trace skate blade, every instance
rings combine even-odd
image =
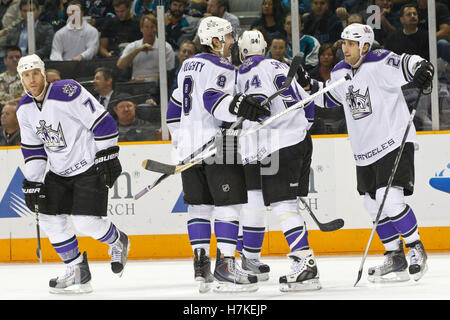
[[[199,292],[200,293],[206,293],[210,291],[213,284],[213,281],[209,281],[209,282],[203,277],[196,277],[195,280],[196,281],[198,282],[199,288],[198,286]]]
[[[419,281],[428,270],[428,267],[426,263],[425,266],[421,271],[417,273],[412,275],[414,280],[415,281]]]
[[[321,290],[320,289],[322,288],[320,282],[318,278],[314,278],[314,279],[307,280],[302,282],[281,283],[279,288],[281,292],[305,291]]]
[[[213,291],[217,293],[229,293],[250,292],[254,292],[258,290],[259,288],[257,283],[249,284],[236,284],[229,282],[223,282],[215,281],[214,284]]]
[[[54,288],[50,287],[48,292],[55,294],[78,294],[91,293],[93,290],[91,286],[90,282],[89,282],[85,284],[78,284],[70,286],[66,288]]]
[[[374,275],[369,275],[368,277],[368,281],[374,283],[390,283],[401,282],[405,282],[410,280],[410,276],[406,270],[401,272],[396,272],[390,273],[384,276]]]
[[[254,273],[250,273],[254,275],[258,278],[258,281],[268,281],[269,279],[269,273],[258,273],[260,274]]]

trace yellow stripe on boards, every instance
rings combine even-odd
[[[192,250],[187,233],[175,235],[129,235],[131,246],[129,260],[160,259],[170,259],[193,258]],[[340,255],[353,254],[362,255],[370,235],[371,229],[344,229],[332,232],[323,232],[316,230],[308,231],[310,248],[314,250],[316,255]],[[36,255],[37,241],[34,237],[29,239],[0,239],[0,262],[39,262]],[[420,235],[427,252],[450,252],[450,227],[424,227],[419,229]],[[289,251],[288,245],[281,231],[271,231],[266,232],[262,248],[262,256],[278,256],[286,255]],[[109,261],[108,245],[88,237],[78,237],[80,252],[87,251],[90,261]],[[44,262],[58,262],[61,260],[46,237],[42,238],[41,243]],[[384,248],[376,235],[370,249],[369,254],[380,254],[384,252]],[[216,241],[213,234],[211,243],[210,256],[215,258],[216,248]]]

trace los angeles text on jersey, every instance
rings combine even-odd
[[[58,173],[58,174],[62,176],[66,176],[78,170],[86,165],[87,165],[87,161],[84,159],[69,168],[63,171]]]
[[[388,141],[382,144],[376,148],[366,153],[362,154],[354,154],[354,159],[357,160],[364,160],[369,159],[377,154],[381,153],[382,152],[387,149],[395,143],[394,139],[389,139]]]

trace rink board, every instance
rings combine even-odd
[[[186,223],[188,218],[182,198],[181,180],[179,176],[170,177],[142,198],[136,201],[132,197],[160,175],[144,170],[140,165],[143,160],[150,159],[172,163],[170,142],[121,143],[120,157],[124,172],[109,193],[109,206],[108,215],[117,226],[130,235],[131,243],[130,259],[169,258],[183,258],[193,256],[187,233]],[[317,254],[362,254],[371,231],[371,220],[363,208],[362,199],[356,191],[356,180],[355,167],[348,136],[313,136],[314,149],[308,201],[319,220],[324,222],[339,218],[345,219],[344,229],[335,232],[321,233],[306,211],[302,212],[308,227],[310,245]],[[422,132],[418,137],[420,147],[415,156],[416,175],[415,194],[406,199],[415,212],[419,222],[421,236],[428,250],[436,252],[450,252],[450,196],[449,191],[450,169],[450,132]],[[0,262],[36,262],[36,226],[33,214],[24,207],[21,185],[24,166],[21,152],[18,147],[0,148],[0,160],[2,164],[0,192]],[[263,255],[285,255],[288,251],[288,247],[277,221],[268,210],[267,214],[267,231],[262,250]],[[80,250],[88,250],[90,260],[108,260],[107,246],[78,233]],[[44,261],[59,261],[58,257],[46,237],[45,233],[41,232]],[[376,235],[369,253],[379,253],[384,251]],[[215,256],[215,239],[211,246],[211,255]]]

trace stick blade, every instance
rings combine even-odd
[[[162,163],[152,160],[144,160],[142,163],[142,167],[147,170],[154,172],[156,172],[171,175],[169,174],[174,174],[176,167],[175,165],[171,165]]]
[[[335,231],[341,229],[344,225],[344,220],[342,219],[337,219],[326,223],[324,223],[320,225],[320,230],[324,232],[328,232]]]
[[[362,269],[360,269],[358,273],[357,279],[355,283],[354,282],[354,287],[356,287],[356,286],[360,280],[362,276]]]

